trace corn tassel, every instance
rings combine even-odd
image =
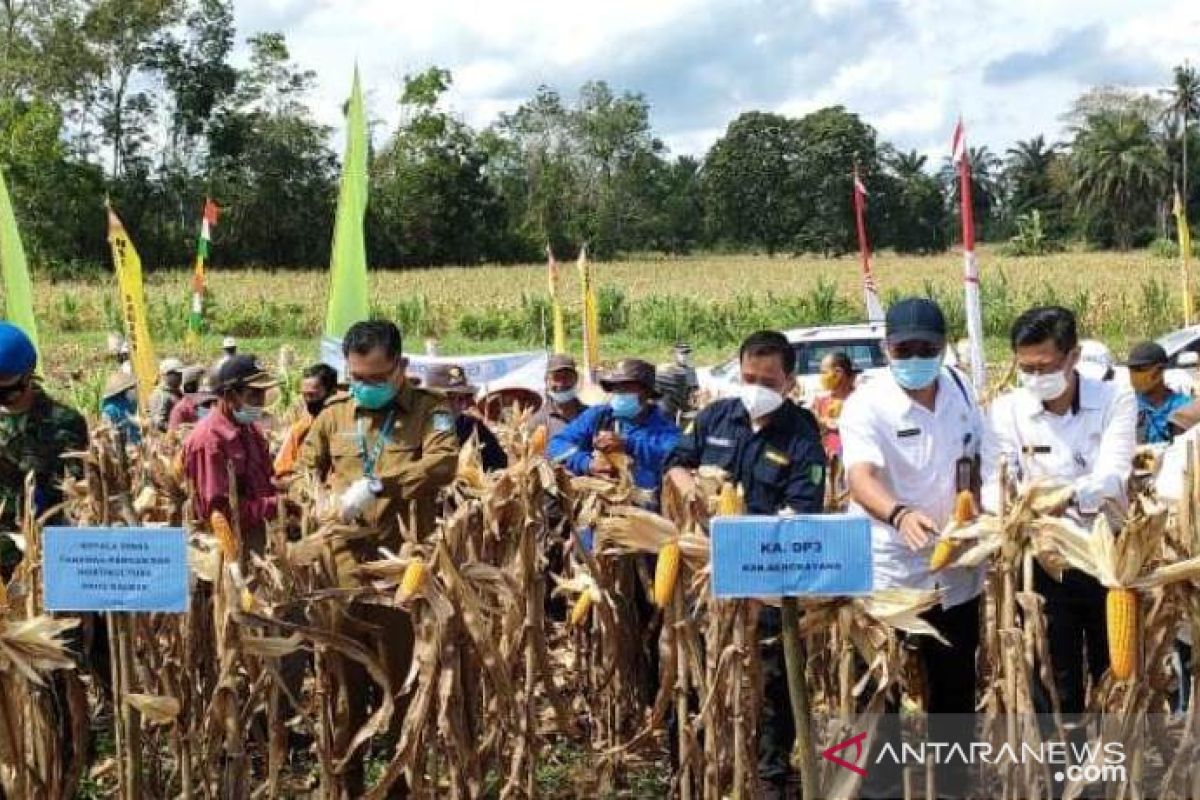
[[[1135,675],[1138,649],[1139,606],[1137,592],[1131,589],[1118,588],[1107,591],[1106,606],[1107,634],[1111,669],[1115,678],[1122,681],[1131,679]]]
[[[593,603],[593,599],[590,591],[586,590],[580,593],[572,608],[569,621],[572,627],[576,627],[580,625],[585,621]]]
[[[410,562],[403,573],[400,587],[399,598],[402,602],[419,593],[425,585],[428,579],[428,566],[422,561],[418,559]]]
[[[661,608],[666,608],[671,602],[680,570],[680,547],[678,541],[670,541],[658,552],[653,591],[655,604]]]

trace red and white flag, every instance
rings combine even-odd
[[[865,225],[865,206],[867,193],[865,187],[860,179],[856,164],[853,174],[853,197],[863,277],[864,299],[869,321],[873,323],[882,322],[885,317],[882,305],[879,298],[871,264],[871,253]]]
[[[983,347],[982,320],[978,266],[975,255],[975,241],[971,184],[971,167],[966,144],[965,130],[961,117],[955,128],[952,143],[952,158],[958,169],[963,242],[965,306],[971,374],[976,393],[981,396],[986,387],[986,366]]]

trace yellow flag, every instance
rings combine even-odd
[[[548,261],[548,279],[553,325],[553,353],[558,354],[566,354],[566,340],[564,316],[560,296],[560,268],[551,248],[548,243],[546,250]]]
[[[1185,206],[1177,186],[1175,191],[1173,212],[1176,218],[1178,239],[1181,261],[1181,274],[1183,286],[1183,301],[1184,323],[1186,327],[1194,323],[1194,311],[1190,275],[1191,240]]]
[[[594,380],[600,357],[599,340],[600,331],[598,301],[593,269],[587,258],[586,244],[581,247],[578,259],[578,267],[580,275],[583,297],[583,320],[584,370],[589,379]]]
[[[149,399],[155,384],[157,372],[156,361],[149,332],[140,258],[122,223],[110,207],[108,213],[108,238],[111,246],[131,360],[137,385],[140,408],[144,411],[149,408]]]

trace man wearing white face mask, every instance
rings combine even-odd
[[[530,432],[544,425],[550,438],[556,435],[589,408],[580,401],[578,388],[579,378],[576,362],[573,357],[563,354],[557,354],[550,357],[546,373],[546,397],[547,401],[529,421],[528,426]]]
[[[1127,385],[1085,377],[1076,370],[1080,355],[1075,317],[1067,308],[1041,306],[1024,312],[1013,324],[1010,340],[1022,386],[997,398],[992,405],[983,456],[984,508],[996,510],[1000,502],[999,463],[1007,462],[1010,477],[1022,485],[1040,481],[1070,486],[1074,492],[1068,511],[1083,518],[1086,524],[1109,503],[1124,507],[1136,444],[1137,400]],[[1060,584],[1035,564],[1035,589],[1044,596],[1051,659],[1054,666],[1057,692],[1064,715],[1082,712],[1087,701],[1083,663],[1086,642],[1087,667],[1093,681],[1098,681],[1108,666],[1105,624],[1105,591],[1098,582],[1080,571],[1067,570]]]
[[[276,386],[278,382],[262,369],[252,355],[235,355],[224,362],[217,372],[214,389],[218,399],[215,408],[197,423],[184,445],[185,472],[193,488],[194,510],[197,518],[207,520],[216,510],[231,518],[229,471],[230,465],[236,482],[240,530],[246,548],[261,553],[265,545],[266,520],[274,517],[278,507],[278,493],[272,482],[273,467],[266,438],[256,424],[262,417],[266,391]]]
[[[811,413],[785,398],[795,386],[796,352],[783,334],[764,330],[747,338],[739,351],[741,382],[738,397],[722,399],[706,407],[686,429],[668,462],[668,478],[686,498],[696,485],[691,471],[702,466],[719,466],[744,490],[748,512],[757,515],[775,515],[783,511],[798,513],[818,513],[823,510],[825,457],[816,420]],[[789,702],[780,634],[781,622],[778,609],[765,608],[759,618],[759,633],[772,643],[761,648],[765,686],[759,746],[759,773],[767,797],[784,796],[795,730]]]
[[[975,708],[975,654],[979,640],[979,598],[983,578],[981,569],[952,568],[933,572],[928,564],[939,533],[951,519],[958,493],[978,486],[978,455],[983,433],[983,418],[964,377],[942,363],[946,347],[946,323],[939,306],[926,298],[909,298],[891,305],[886,316],[886,345],[890,371],[848,398],[839,421],[852,508],[871,517],[875,587],[940,590],[940,604],[921,615],[946,641],[924,635],[908,638],[926,666],[930,741],[964,741],[972,736],[970,716]],[[898,797],[899,770],[872,768],[861,797]],[[938,796],[954,796],[966,788],[966,764],[952,763],[938,768],[937,781]],[[896,709],[899,698],[891,697],[887,708]]]

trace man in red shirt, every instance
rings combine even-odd
[[[266,391],[278,383],[260,367],[253,356],[237,355],[229,358],[220,367],[213,382],[217,401],[211,412],[198,422],[183,446],[185,471],[194,491],[194,510],[199,519],[209,519],[213,511],[220,511],[233,522],[230,497],[230,471],[235,479],[238,504],[238,519],[243,544],[247,549],[262,552],[265,544],[266,521],[275,516],[278,506],[278,493],[272,482],[273,468],[267,441],[256,424],[262,417]]]

